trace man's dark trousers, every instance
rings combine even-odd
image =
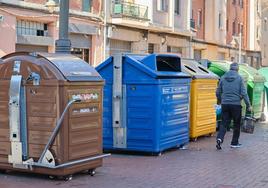
[[[241,120],[242,107],[241,105],[223,104],[222,105],[222,122],[220,126],[219,132],[217,138],[222,140],[222,142],[223,142],[227,127],[230,123],[232,119],[233,121],[233,136],[231,144],[233,145],[237,145],[240,134]]]

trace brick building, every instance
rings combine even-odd
[[[55,40],[58,39],[58,25],[59,15],[58,17],[59,7],[52,11],[46,7],[47,0],[0,0],[0,17],[2,18],[0,22],[0,57],[8,53],[16,51],[30,51],[53,52],[55,51]],[[102,48],[103,50],[103,27],[102,25],[103,21],[101,17],[102,4],[102,0],[70,0],[70,14],[69,35],[72,45],[72,53],[82,58],[91,64],[99,64],[103,58]],[[59,0],[54,1],[58,4]]]

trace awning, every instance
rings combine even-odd
[[[98,28],[95,26],[88,25],[82,24],[73,23],[69,23],[69,32],[72,33],[80,34],[93,35],[97,35],[98,31]]]

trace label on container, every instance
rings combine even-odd
[[[73,114],[79,114],[90,113],[94,113],[98,112],[98,107],[97,107],[93,106],[95,107],[91,107],[85,108],[75,109],[73,110]]]
[[[184,93],[188,92],[188,86],[183,86],[179,87],[166,87],[162,88],[162,93],[165,94],[171,94],[180,93]]]
[[[99,98],[99,94],[97,93],[84,93],[82,94],[76,94],[72,95],[72,99],[79,99],[83,101],[92,100],[97,100]]]

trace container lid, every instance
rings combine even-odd
[[[46,53],[38,53],[20,52],[16,52],[7,55],[2,58],[4,60],[1,64],[0,70],[5,70],[1,76],[1,78],[7,79],[11,77],[13,68],[13,64],[16,62],[20,64],[20,73],[26,80],[29,74],[33,72],[39,74],[42,79],[48,80],[52,79],[72,81],[103,81],[103,80],[96,70],[84,61],[77,57],[70,54],[62,54],[58,53],[54,54]]]
[[[264,67],[258,70],[258,71],[260,74],[266,78],[265,87],[268,88],[268,67]]]
[[[196,61],[192,59],[181,59],[182,69],[183,72],[192,75],[193,79],[219,79],[219,77],[215,74],[203,66],[201,65]]]
[[[156,54],[144,56],[145,55],[137,55],[125,54],[122,56],[123,60],[123,67],[129,67],[126,65],[129,65],[139,71],[153,78],[190,78],[191,76],[182,72],[181,73],[180,66],[178,67],[175,65],[180,65],[180,58],[177,56],[170,56],[154,55]],[[113,57],[111,57],[104,61],[103,63],[96,67],[96,70],[100,72],[108,69],[110,70],[109,72],[113,71],[111,64],[113,63]],[[136,75],[132,75],[133,79]],[[122,71],[126,71],[128,70],[124,70]]]
[[[258,82],[266,82],[266,81],[265,77],[260,74],[257,70],[257,69],[254,68],[246,64],[240,64],[239,67],[240,71],[242,71],[246,73],[246,75],[247,73],[249,77],[249,81]]]
[[[230,70],[230,64],[233,62],[227,61],[211,61],[211,63],[209,65],[209,70],[210,70],[216,74],[221,77],[224,74],[228,71]],[[246,83],[247,82],[249,78],[248,74],[246,74],[243,70],[242,72],[240,68],[239,70],[239,74],[243,79]]]
[[[158,77],[192,77],[187,73],[183,73],[181,69],[181,59],[180,57],[176,55],[158,54],[152,54],[143,58],[143,59],[139,61],[148,68]]]
[[[77,57],[70,54],[52,53],[37,53],[40,55],[44,57],[52,63],[64,76],[68,81],[102,81],[101,77],[95,69],[83,60]]]

